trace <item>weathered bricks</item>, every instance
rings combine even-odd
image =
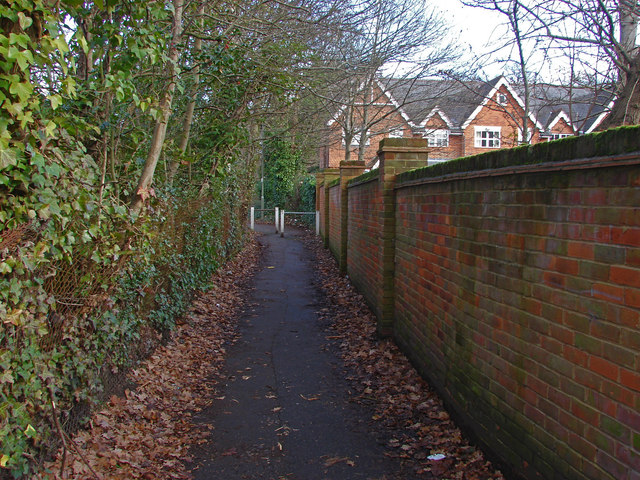
[[[388,169],[353,179],[347,191],[348,201],[347,271],[378,316],[381,333],[393,330],[395,338],[414,363],[484,443],[513,467],[514,475],[526,478],[640,480],[640,338],[640,127],[623,131],[571,140],[558,154],[551,145],[481,156],[477,165],[493,165],[495,170],[474,170],[474,158],[399,175]],[[386,160],[402,169],[410,166],[398,156],[408,153],[401,140],[394,140]],[[592,161],[577,156],[574,169],[567,153],[605,155],[601,141],[611,140],[611,155]],[[536,152],[563,163],[557,165],[535,160]],[[507,157],[515,166],[505,171]]]
[[[347,269],[352,282],[359,289],[374,312],[379,315],[377,296],[378,289],[381,282],[381,272],[379,266],[379,235],[380,229],[379,214],[379,198],[378,177],[376,176],[354,184],[348,190],[348,234]]]
[[[317,209],[320,213],[320,232],[324,242],[325,247],[329,247],[330,229],[331,222],[330,221],[331,206],[330,197],[330,186],[339,176],[339,171],[336,169],[327,169],[317,175],[317,192],[316,190],[318,204]]]
[[[438,278],[452,279],[448,289],[454,295],[449,302],[424,302],[408,299],[396,302],[399,342],[405,346],[407,334],[422,336],[410,343],[427,345],[428,361],[415,354],[411,358],[418,364],[438,365],[432,357],[446,357],[445,371],[427,373],[443,392],[467,391],[467,387],[455,384],[464,380],[444,372],[467,367],[466,380],[489,375],[489,393],[482,390],[473,391],[485,399],[474,399],[475,408],[487,411],[496,408],[518,423],[519,414],[533,421],[532,439],[517,439],[528,447],[546,452],[543,465],[534,468],[571,472],[571,478],[630,478],[633,468],[630,452],[639,455],[633,441],[638,430],[615,418],[618,407],[638,403],[640,355],[638,348],[630,348],[628,339],[623,346],[623,318],[637,326],[640,276],[637,262],[626,262],[640,246],[626,206],[634,199],[629,193],[616,196],[614,188],[582,171],[576,174],[561,172],[528,178],[518,174],[504,182],[504,177],[408,184],[397,183],[396,251],[405,261],[396,265],[396,288],[404,291],[426,282],[426,293]],[[470,343],[462,343],[434,318],[451,318],[455,325],[467,322],[462,310],[480,320],[479,328]],[[426,274],[405,268],[437,249],[448,252],[442,256],[430,256]],[[451,394],[448,399],[474,421],[483,416],[467,410],[468,397]],[[552,454],[560,443],[570,449],[574,464],[568,466]],[[420,323],[431,321],[436,331],[425,336],[423,328],[405,328],[404,323]],[[511,391],[523,402],[518,414],[512,410],[513,398],[506,394]],[[419,246],[405,240],[426,232]],[[617,179],[634,177],[629,171],[622,175],[603,175]],[[469,352],[484,361],[466,363]],[[415,220],[419,214],[430,220],[426,226]],[[550,190],[546,184],[561,185],[562,189]],[[594,168],[590,174],[596,177],[604,172]],[[635,202],[640,206],[640,191],[635,191]],[[584,476],[586,471],[598,472],[596,477]],[[622,171],[639,167],[611,167]],[[522,447],[514,447],[516,458]],[[529,367],[522,368],[523,357]],[[491,387],[495,381],[502,389]],[[482,366],[491,363],[493,370]]]
[[[328,210],[327,214],[328,224],[328,245],[327,245],[336,258],[340,259],[341,237],[341,229],[342,225],[341,218],[341,205],[342,201],[341,197],[342,193],[340,186],[339,178],[335,179],[327,186]]]
[[[351,162],[342,161],[340,164],[340,216],[340,236],[338,260],[340,272],[344,274],[347,272],[348,242],[348,233],[349,209],[348,205],[349,199],[347,188],[348,182],[351,178],[359,176],[364,172],[365,166],[364,161],[349,161]]]
[[[380,201],[378,212],[380,229],[378,249],[380,276],[378,299],[379,303],[378,312],[378,333],[384,336],[391,335],[393,330],[395,291],[395,263],[396,219],[395,182],[396,176],[400,173],[427,165],[427,141],[423,139],[393,139],[389,138],[380,142],[378,154],[380,161],[378,185],[378,194]]]

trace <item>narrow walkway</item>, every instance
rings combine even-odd
[[[399,474],[400,465],[397,461],[384,455],[383,442],[370,428],[371,411],[348,401],[348,386],[338,358],[328,347],[327,333],[315,314],[322,301],[312,283],[312,266],[309,255],[293,230],[289,230],[284,238],[275,234],[272,226],[258,225],[256,229],[265,234],[259,239],[266,247],[264,267],[254,278],[254,302],[239,320],[241,338],[227,351],[226,384],[220,386],[219,395],[211,407],[201,415],[201,421],[213,426],[211,443],[194,450],[196,468],[193,473],[197,480],[270,479],[314,480],[379,479],[410,478]]]

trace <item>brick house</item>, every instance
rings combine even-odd
[[[524,142],[524,106],[523,95],[518,87],[510,84],[502,75],[489,82],[421,79],[408,80],[378,79],[375,101],[369,105],[369,115],[381,115],[384,119],[371,130],[371,136],[365,152],[365,160],[370,168],[375,166],[378,142],[384,137],[427,137],[430,149],[429,162],[438,162],[480,153],[493,149],[514,147]],[[534,85],[530,95],[529,114],[526,119],[528,142],[535,143],[592,132],[604,120],[611,102],[611,96],[603,93],[596,96],[592,90],[544,85]],[[320,168],[334,168],[346,157],[340,119],[344,111],[339,111],[329,123],[331,141],[322,151]],[[359,138],[355,138],[351,146],[353,160],[357,158]]]
[[[374,86],[370,102],[365,106],[362,102],[356,103],[350,108],[346,106],[341,107],[327,123],[329,130],[329,143],[323,147],[321,154],[321,168],[331,168],[339,166],[340,161],[344,160],[346,147],[344,125],[351,124],[356,126],[363,123],[364,109],[367,108],[369,130],[365,153],[365,161],[369,163],[376,157],[378,145],[383,138],[392,137],[410,137],[414,136],[410,120],[405,113],[393,100],[379,80]],[[360,135],[356,134],[350,142],[349,148],[351,155],[351,160],[357,160],[360,140]],[[349,114],[349,119],[345,118]],[[357,126],[353,129],[357,131]]]

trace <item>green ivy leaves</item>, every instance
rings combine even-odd
[[[212,273],[226,257],[237,250],[244,239],[244,205],[252,171],[246,164],[236,170],[230,166],[243,145],[245,127],[241,119],[251,83],[228,79],[249,73],[245,50],[216,45],[194,61],[212,65],[220,75],[195,96],[215,106],[181,160],[189,164],[189,175],[177,176],[174,186],[167,188],[160,173],[149,216],[133,223],[126,205],[146,149],[166,78],[160,65],[166,61],[166,22],[171,13],[164,2],[139,2],[62,0],[59,4],[61,14],[88,21],[86,30],[72,28],[45,0],[16,0],[0,4],[0,16],[10,28],[0,33],[0,238],[17,237],[17,243],[0,242],[0,467],[19,477],[33,472],[29,456],[45,445],[51,433],[51,386],[60,411],[67,411],[78,402],[95,403],[100,386],[99,374],[104,366],[127,367],[142,324],[167,332],[187,306],[194,290],[205,288]],[[78,66],[89,54],[93,56],[93,69],[81,76]],[[179,149],[169,140],[164,147],[168,162]],[[93,306],[76,314],[64,306],[85,303]],[[177,91],[186,96],[188,81],[179,80]],[[56,283],[69,282],[69,292],[54,289]],[[190,66],[180,63],[188,79]]]

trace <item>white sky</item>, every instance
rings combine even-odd
[[[506,25],[506,17],[500,13],[479,8],[469,7],[461,4],[460,0],[424,0],[445,13],[445,17],[453,27],[452,29],[453,37],[469,53],[477,58],[495,50],[497,45],[503,45],[513,37]],[[531,69],[536,70],[538,74],[550,81],[562,78],[562,71],[567,72],[569,67],[568,61],[560,59],[557,54],[552,60],[545,59],[541,53],[532,52],[529,65]],[[502,74],[508,74],[507,66],[496,61],[492,63],[485,57],[482,62],[483,72],[489,79]],[[605,76],[609,66],[606,60],[601,66],[590,65],[590,72],[597,71]],[[509,55],[509,49],[504,49],[497,55],[492,56],[496,60]],[[640,28],[638,32],[637,45],[640,45]]]
[[[504,25],[505,19],[501,14],[480,8],[469,7],[461,4],[459,0],[432,0],[432,4],[445,13],[445,17],[454,28],[452,33],[455,39],[459,39],[460,45],[475,56],[481,56],[492,50],[491,44],[493,44],[508,32]],[[485,73],[490,77],[494,77],[503,73],[503,67],[499,65],[484,66]]]
[[[474,51],[477,47],[480,51],[491,40],[496,40],[496,27],[505,21],[500,14],[479,8],[469,7],[464,5],[458,0],[434,0],[434,4],[440,9],[447,12],[447,18],[456,28],[462,42],[474,44]]]

